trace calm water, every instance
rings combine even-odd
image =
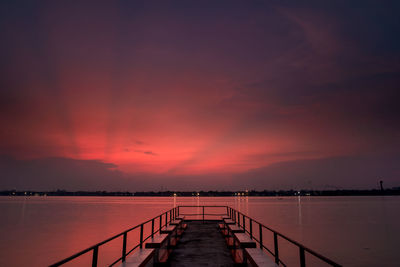
[[[231,205],[269,226],[346,266],[399,266],[400,254],[398,248],[400,241],[400,197],[314,197],[264,198],[260,197],[200,198],[123,197],[0,197],[0,266],[45,266],[77,252],[141,222],[159,214],[176,205]],[[111,260],[120,256],[121,238],[99,250],[101,267],[112,261]],[[297,264],[297,250],[279,239],[280,253],[291,264]],[[91,253],[77,261],[73,261],[73,266],[85,264],[90,260]],[[128,239],[128,246],[134,244],[136,237],[134,232]],[[271,243],[272,237],[266,240],[266,244]],[[316,267],[321,263],[315,263]]]

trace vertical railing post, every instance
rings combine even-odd
[[[167,213],[169,212],[166,212],[165,215],[165,226],[167,226],[167,222],[168,218],[167,215],[168,217]]]
[[[179,217],[180,211],[180,206],[178,206],[177,209],[177,214]]]
[[[240,213],[237,214],[237,220],[239,228],[240,226]]]
[[[122,262],[124,262],[126,257],[126,249],[127,239],[127,235],[126,231],[123,235],[123,240],[122,255]]]
[[[152,219],[151,230],[151,236],[153,239],[154,235],[154,218]]]
[[[305,251],[303,247],[301,247],[299,248],[300,258],[300,265],[301,267],[305,267],[306,266],[305,259]]]
[[[279,264],[279,256],[278,241],[278,236],[276,232],[274,232],[274,243],[275,263],[278,264]]]
[[[98,246],[94,247],[93,251],[92,262],[92,267],[97,267],[98,255]]]
[[[170,223],[172,220],[172,211],[174,210],[170,210],[170,217],[169,215],[170,219]]]
[[[202,208],[202,218],[204,224],[204,205]]]
[[[161,234],[162,222],[162,215],[160,215],[159,218],[159,231]]]
[[[143,247],[143,224],[141,224],[140,229],[140,249],[144,248]]]
[[[243,229],[246,230],[246,218],[244,214],[243,215]]]
[[[249,218],[250,230],[250,236],[252,240],[253,238],[253,233],[252,224],[252,220],[253,219]]]
[[[263,241],[262,230],[262,226],[263,225],[259,224],[259,239],[260,247],[262,250],[263,246]]]
[[[229,210],[228,206],[226,206],[226,211],[228,217],[229,215]]]

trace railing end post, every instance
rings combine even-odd
[[[278,236],[276,232],[273,232],[274,238],[274,249],[275,263],[279,265],[279,255],[278,240]]]
[[[143,247],[143,224],[141,224],[140,227],[140,249],[144,248]]]
[[[123,235],[123,241],[122,256],[122,262],[125,262],[126,256],[126,251],[127,237],[127,233],[126,231]]]
[[[300,259],[300,265],[301,267],[305,267],[306,266],[305,257],[305,251],[303,247],[299,247]]]
[[[92,263],[92,267],[97,267],[98,257],[98,246],[95,246],[93,249]]]

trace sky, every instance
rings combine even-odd
[[[231,1],[3,1],[0,5],[0,189],[35,190],[204,190],[353,189],[376,188],[381,179],[386,187],[400,186],[400,26],[398,1]]]

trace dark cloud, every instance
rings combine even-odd
[[[245,187],[281,189],[279,188],[292,189],[299,189],[303,188],[312,189],[328,189],[328,187],[361,189],[370,188],[375,188],[380,180],[384,180],[387,186],[392,187],[397,186],[400,182],[400,169],[398,164],[400,161],[400,154],[359,156],[335,157],[317,159],[288,161],[277,163],[264,167],[252,170],[236,176],[235,181]],[[246,182],[240,183],[241,178],[246,177]]]
[[[157,156],[158,154],[151,151],[136,150],[135,151],[135,152],[140,153],[142,153],[148,155]]]
[[[133,142],[137,145],[144,145],[145,143],[139,140],[137,140]]]
[[[117,170],[115,165],[93,160],[77,160],[62,158],[45,158],[33,160],[17,160],[13,158],[4,156],[0,157],[0,169],[2,176],[0,183],[0,189],[37,190],[53,190],[57,189],[76,190],[129,190],[133,191],[148,190],[160,190],[162,185],[164,190],[235,190],[252,189],[261,190],[266,189],[270,190],[289,189],[324,189],[343,188],[364,189],[375,188],[380,180],[384,180],[384,185],[388,187],[399,186],[400,180],[400,154],[342,157],[338,157],[304,160],[298,160],[282,162],[236,174],[229,173],[221,174],[213,173],[197,175],[151,174],[146,173],[136,174],[125,174]]]
[[[39,190],[54,190],[58,189],[75,190],[99,190],[107,188],[123,188],[119,183],[122,179],[123,175],[120,171],[116,170],[116,165],[95,160],[78,160],[66,158],[43,158],[28,160],[18,160],[12,157],[2,156],[0,158],[1,182],[1,188],[24,190],[32,189]]]

